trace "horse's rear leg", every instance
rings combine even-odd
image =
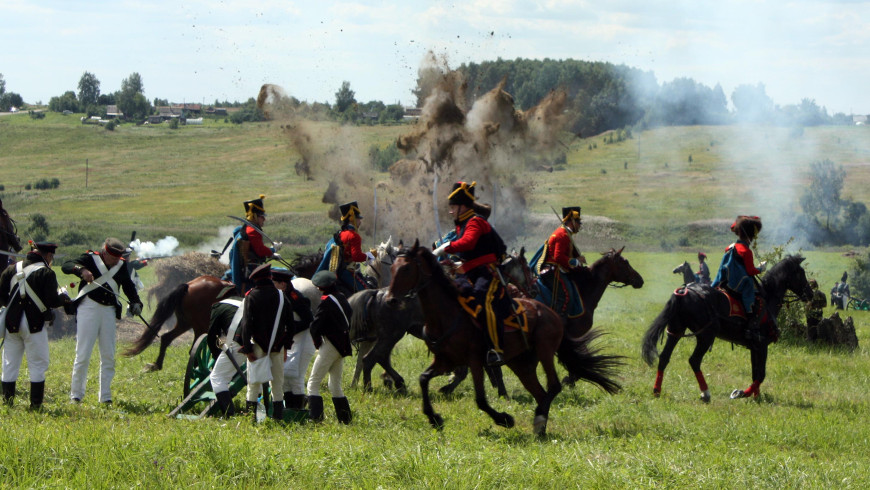
[[[436,355],[431,365],[420,375],[419,380],[421,389],[423,406],[423,412],[427,417],[431,426],[439,430],[443,428],[444,424],[443,418],[435,412],[430,400],[429,389],[429,384],[432,378],[442,375],[450,370],[450,366],[440,360],[438,356]]]
[[[709,403],[711,398],[709,390],[701,368],[701,364],[704,356],[713,344],[714,338],[711,334],[696,337],[696,345],[694,350],[688,361],[697,379],[700,391],[700,400],[705,403]]]
[[[489,405],[486,395],[485,390],[484,370],[481,362],[475,359],[469,366],[472,377],[475,393],[475,400],[479,409],[488,414],[493,420],[495,424],[504,427],[509,428],[514,426],[515,422],[512,416],[507,413],[497,411]]]
[[[767,346],[750,348],[753,383],[749,387],[744,390],[735,389],[730,396],[732,399],[741,398],[747,398],[751,397],[757,399],[760,395],[760,385],[764,380],[766,376],[766,363],[768,352]]]
[[[551,357],[548,362],[542,361],[542,366],[546,375],[548,388],[546,392],[537,377],[537,361],[527,353],[508,363],[523,385],[535,399],[537,403],[535,413],[533,429],[535,434],[540,437],[545,436],[551,402],[561,390],[561,384],[558,379],[555,367]]]
[[[654,384],[653,393],[657,398],[661,392],[664,372],[669,362],[674,349],[679,340],[679,336],[668,333],[666,335],[666,341],[661,353],[659,355],[659,359],[656,379]]]
[[[363,371],[363,360],[364,356],[368,354],[374,345],[374,341],[360,341],[357,354],[357,359],[352,379],[350,386],[355,387],[359,379],[360,375]]]
[[[158,356],[154,363],[152,365],[146,366],[146,370],[154,371],[163,369],[162,368],[167,349],[175,339],[191,328],[184,323],[180,319],[173,329],[165,333],[161,337],[160,348]]]

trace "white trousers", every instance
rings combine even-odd
[[[272,381],[270,382],[272,401],[277,402],[283,401],[283,392],[281,388],[284,383],[283,368],[285,352],[283,348],[278,352],[273,352],[269,353],[271,365]],[[262,383],[247,384],[247,395],[246,400],[252,402],[256,402],[262,391]],[[253,352],[259,360],[266,355],[265,351],[257,344],[253,344]],[[275,387],[280,387],[276,391]]]
[[[95,344],[99,341],[100,363],[100,388],[99,401],[104,402],[112,400],[111,385],[115,372],[116,327],[115,318],[115,307],[102,305],[85,296],[77,308],[76,354],[72,372],[70,398],[76,398],[80,400],[84,398],[87,380],[87,374],[91,355]]]
[[[323,342],[317,354],[307,386],[307,391],[309,396],[320,396],[320,386],[323,379],[327,374],[329,375],[328,386],[332,398],[345,397],[342,388],[343,357],[325,336]]]
[[[30,333],[28,321],[22,312],[22,318],[20,323],[19,332],[14,333],[6,332],[2,355],[2,382],[13,382],[17,381],[23,356],[27,357],[30,382],[44,382],[49,363],[49,346],[47,332],[47,324],[39,333]]]
[[[214,393],[218,393],[228,391],[230,382],[236,374],[237,370],[228,356],[232,355],[238,366],[242,366],[246,361],[246,355],[238,352],[240,347],[238,343],[230,341],[229,346],[229,351],[233,352],[229,355],[227,350],[220,353],[210,374],[210,380]]]
[[[304,395],[306,376],[311,358],[313,357],[316,351],[313,340],[308,329],[294,335],[292,347],[288,352],[287,359],[284,364],[284,383],[283,388],[285,392],[291,392],[297,395]]]

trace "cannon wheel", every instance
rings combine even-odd
[[[208,378],[215,363],[215,360],[208,345],[207,334],[203,334],[196,339],[191,350],[184,379],[184,397],[188,396],[192,388],[204,379]]]

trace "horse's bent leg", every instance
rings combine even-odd
[[[701,368],[702,361],[705,354],[710,348],[714,339],[712,336],[707,335],[697,337],[695,349],[689,359],[689,363],[695,375],[699,385],[700,392],[700,400],[705,403],[709,403],[711,398],[709,390]]]
[[[760,385],[764,380],[766,376],[766,363],[768,351],[767,346],[750,348],[751,367],[753,380],[751,385],[744,390],[735,389],[731,395],[731,399],[742,398],[747,398],[751,397],[757,399],[760,395]]]
[[[497,389],[498,396],[507,400],[508,396],[504,383],[503,373],[501,367],[486,366],[485,369],[488,377],[492,386]]]
[[[513,427],[515,422],[512,416],[506,413],[497,411],[490,406],[486,397],[485,388],[484,372],[482,364],[476,360],[469,367],[472,377],[475,393],[475,400],[479,409],[488,414],[493,420],[496,425],[508,428]]]
[[[431,365],[420,375],[419,380],[421,389],[423,408],[423,412],[428,418],[430,425],[439,430],[443,428],[444,424],[443,418],[435,412],[430,400],[429,389],[429,383],[432,378],[444,374],[450,368],[436,356]]]
[[[355,387],[358,381],[363,369],[363,359],[366,354],[370,351],[374,343],[370,341],[361,341],[358,348],[357,355],[357,359],[352,379],[350,386]]]
[[[441,387],[439,390],[440,393],[448,395],[452,394],[458,386],[463,381],[467,378],[468,374],[468,366],[462,366],[454,369],[453,373],[452,378],[449,383]]]
[[[653,390],[654,396],[660,396],[664,372],[669,362],[674,349],[679,340],[679,337],[669,334],[666,337],[666,341],[661,353],[659,355],[659,360],[656,379]]]

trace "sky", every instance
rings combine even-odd
[[[751,1],[747,0],[707,1],[613,0],[603,2],[556,0],[529,2],[502,0],[351,2],[265,0],[67,1],[0,0],[0,69],[8,91],[19,93],[27,103],[43,102],[76,88],[84,71],[97,76],[102,94],[119,90],[123,79],[135,72],[141,74],[146,98],[210,104],[216,100],[243,101],[257,96],[262,83],[277,84],[296,99],[332,103],[343,81],[348,81],[358,100],[415,105],[414,89],[420,64],[429,50],[446,58],[450,66],[498,59],[571,59],[612,62],[653,72],[659,84],[685,76],[710,87],[720,84],[727,98],[739,85],[763,83],[773,103],[783,106],[811,99],[830,113],[870,114],[870,1],[848,0]]]

